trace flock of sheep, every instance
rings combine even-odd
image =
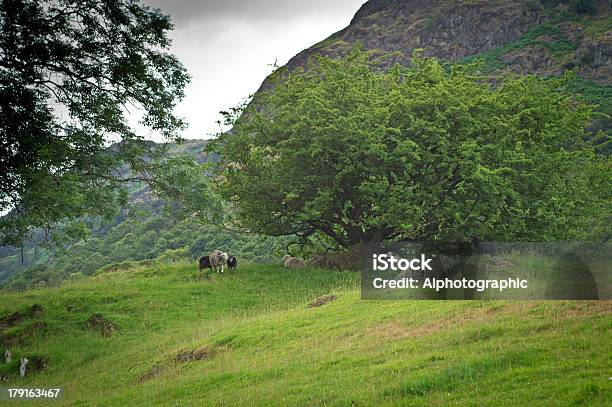
[[[309,260],[309,264],[315,267],[337,270],[357,270],[361,265],[362,256],[358,252],[347,251],[330,254],[326,253],[320,253],[315,255]],[[231,271],[237,267],[237,258],[219,250],[214,250],[210,255],[200,258],[199,263],[199,268],[201,272],[204,268],[209,268],[213,271],[223,273],[225,264]],[[492,257],[496,256],[496,251],[495,246],[491,243],[480,240],[480,238],[473,236],[471,240],[472,247],[479,253],[484,254],[488,254]],[[302,268],[306,267],[306,263],[304,259],[292,256],[288,254],[282,257],[282,263],[285,268]]]
[[[224,273],[224,267],[226,266],[231,271],[237,268],[237,259],[234,255],[229,255],[225,252],[221,252],[220,250],[215,250],[208,255],[204,256],[199,259],[199,268],[200,272],[208,267],[213,272]],[[285,268],[302,268],[306,266],[305,261],[300,258],[286,255],[281,259]]]
[[[229,255],[225,252],[221,252],[220,250],[215,250],[209,254],[211,255],[204,256],[199,259],[199,270],[201,271],[206,268],[210,268],[214,272],[224,273],[224,266],[228,265],[227,266],[230,271],[235,269],[237,266],[237,259],[234,255]]]

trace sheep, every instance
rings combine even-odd
[[[305,267],[305,263],[303,259],[296,257],[295,257],[288,255],[284,255],[282,259],[284,267],[287,268],[301,268]]]
[[[228,254],[224,252],[222,252],[218,250],[214,250],[210,255],[210,262],[212,270],[217,272],[224,273],[224,266],[227,262],[228,258]]]
[[[230,271],[236,269],[237,265],[237,258],[234,256],[232,255],[228,257],[227,261],[227,265]]]
[[[199,259],[199,270],[201,271],[206,268],[210,268],[212,269],[210,261],[210,257],[211,256],[207,255],[205,256],[204,256]]]

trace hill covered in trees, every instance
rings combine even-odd
[[[268,261],[278,256],[279,250],[284,250],[289,240],[235,233],[212,225],[205,225],[192,218],[178,218],[175,214],[176,206],[158,199],[145,182],[133,182],[127,185],[129,203],[111,222],[103,222],[99,219],[88,218],[83,221],[87,227],[84,238],[69,242],[44,242],[44,231],[33,233],[33,239],[25,243],[24,248],[5,246],[0,248],[0,285],[8,289],[23,289],[27,287],[41,287],[58,284],[65,279],[76,279],[93,274],[104,266],[126,267],[135,262],[146,260],[170,261],[179,260],[194,260],[215,249],[220,248],[238,256],[241,260]],[[170,145],[170,155],[194,157],[200,164],[218,160],[218,156],[204,152],[206,140],[186,140],[181,143]]]

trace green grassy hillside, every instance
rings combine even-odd
[[[611,398],[612,301],[577,302],[360,301],[358,274],[314,270],[286,271],[277,266],[242,265],[236,273],[199,280],[195,264],[174,264],[100,274],[55,288],[0,295],[0,333],[3,343],[11,343],[15,360],[23,355],[47,360],[45,369],[22,378],[16,376],[17,362],[0,365],[0,373],[8,379],[2,385],[25,387],[60,386],[66,390],[63,400],[52,405],[344,405],[538,405],[609,405]],[[337,299],[314,309],[307,306],[314,298],[332,293]],[[93,313],[113,323],[92,326],[87,323]],[[7,323],[6,315],[20,311],[20,322]]]

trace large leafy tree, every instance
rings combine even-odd
[[[545,80],[532,76],[503,80],[493,85],[476,76],[478,64],[447,66],[416,54],[409,69],[396,66],[386,73],[371,67],[366,54],[357,49],[343,59],[317,58],[306,71],[276,72],[274,87],[256,96],[248,106],[226,113],[226,120],[233,125],[233,131],[220,136],[216,147],[224,160],[219,186],[223,195],[235,208],[237,222],[247,229],[270,235],[296,235],[305,239],[319,237],[328,245],[346,248],[366,242],[382,242],[403,239],[424,241],[433,239],[464,240],[474,235],[493,240],[542,240],[588,238],[609,214],[611,167],[583,140],[592,108],[563,92],[567,78]]]
[[[172,139],[183,126],[182,121],[171,112],[175,104],[183,95],[183,90],[189,78],[179,61],[167,51],[169,44],[167,33],[172,27],[168,17],[133,0],[2,0],[0,8],[0,213],[7,214],[0,222],[0,238],[3,242],[17,244],[33,228],[47,228],[59,221],[89,214],[111,215],[126,196],[118,186],[127,171],[120,164],[129,164],[135,173],[146,166],[145,154],[149,146],[135,132],[127,115],[139,118],[141,125]],[[108,149],[110,141],[117,143]]]

